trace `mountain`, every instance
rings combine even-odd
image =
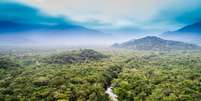
[[[75,43],[76,45],[76,43],[80,44],[78,40],[86,41],[81,43],[86,44],[87,44],[86,37],[93,39],[104,35],[105,34],[98,31],[86,28],[85,27],[74,24],[64,23],[52,25],[40,24],[29,24],[16,22],[10,21],[0,21],[0,45],[38,45],[46,45],[44,46],[51,45],[65,45],[63,44],[69,45]]]
[[[96,32],[98,31],[87,29],[87,28],[71,23],[73,24],[65,23],[66,22],[51,25],[45,24],[30,24],[17,22],[11,21],[0,21],[0,33],[16,33],[20,32],[33,31],[48,31],[61,30],[75,32]]]
[[[161,33],[161,37],[162,37],[175,40],[187,42],[199,44],[201,44],[201,22],[197,22],[197,23],[192,24],[184,27],[175,31],[172,31],[166,32],[162,34]]]
[[[97,40],[97,38],[101,39],[102,41],[101,37],[105,35],[105,34],[99,31],[87,28],[78,24],[77,22],[72,20],[67,17],[55,16],[51,16],[42,12],[38,9],[31,6],[13,2],[1,2],[0,5],[0,17],[1,15],[0,22],[0,45],[53,45],[59,45],[63,44],[67,45],[80,44],[87,44],[92,40]]]
[[[76,31],[83,32],[97,32],[97,31],[85,28],[85,27],[79,25],[74,21],[68,18],[66,18],[58,16],[51,16],[47,14],[44,13],[46,12],[42,12],[38,9],[31,6],[25,5],[20,3],[8,2],[1,2],[0,5],[0,17],[1,15],[0,22],[0,33],[20,32],[33,31],[47,31],[58,30],[73,31],[78,32]]]
[[[193,44],[190,44],[182,42],[177,41],[165,40],[161,38],[154,36],[149,36],[139,39],[131,40],[120,44],[116,44],[112,45],[112,47],[117,48],[123,48],[137,50],[144,50],[161,51],[178,50],[200,50],[201,48],[201,47]]]

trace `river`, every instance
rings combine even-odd
[[[105,93],[109,95],[110,99],[113,101],[118,101],[117,97],[119,97],[117,95],[113,93],[111,85],[110,87],[108,87]]]

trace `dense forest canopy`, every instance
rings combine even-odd
[[[0,100],[3,101],[72,101],[111,101],[110,97],[105,92],[108,86],[113,86],[112,91],[116,94],[119,101],[201,101],[201,51],[196,51],[154,52],[146,51],[143,52],[126,50],[101,50],[97,51],[89,49],[80,49],[82,50],[62,51],[63,52],[48,53],[32,50],[28,50],[25,52],[20,52],[21,50],[13,52],[8,52],[2,53],[0,60]]]

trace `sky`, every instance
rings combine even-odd
[[[5,0],[2,1],[8,2],[15,2],[19,3],[36,8],[45,14],[53,16],[61,16],[65,19],[70,19],[75,22],[86,27],[94,29],[110,31],[139,30],[157,31],[159,32],[178,29],[178,28],[195,22],[201,20],[201,0]]]
[[[124,38],[121,36],[126,36],[126,34],[134,34],[139,33],[155,35],[160,34],[167,31],[173,31],[178,29],[182,27],[196,22],[201,21],[201,0],[0,0],[0,22],[1,20],[0,28],[10,24],[4,21],[7,21],[24,23],[28,25],[33,25],[30,27],[37,27],[34,25],[47,26],[58,25],[64,24],[70,26],[70,28],[74,28],[76,26],[80,26],[84,28],[90,29],[107,33],[111,33],[116,35],[120,35],[119,38]]]

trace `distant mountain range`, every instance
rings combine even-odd
[[[74,21],[68,18],[66,18],[58,16],[51,16],[42,12],[38,9],[31,6],[25,5],[20,3],[8,2],[4,2],[0,3],[0,17],[1,15],[0,22],[0,34],[5,33],[16,33],[20,32],[41,31],[60,31],[81,32],[86,33],[86,32],[90,33],[99,32],[79,25]]]
[[[60,31],[75,32],[96,33],[99,32],[94,30],[88,29],[87,28],[71,23],[64,23],[66,22],[55,24],[49,24],[51,25],[45,24],[30,24],[17,22],[11,21],[0,21],[0,33],[19,33],[24,32],[37,31],[35,32],[40,31]]]
[[[39,10],[30,6],[25,5],[17,3],[6,2],[4,3],[0,3],[0,34],[0,45],[25,45],[23,44],[29,45],[31,44],[40,45],[44,44],[49,45],[56,44],[54,45],[65,44],[88,44],[88,41],[93,40],[97,38],[100,38],[105,35],[102,32],[84,27],[73,21],[71,19],[65,18],[58,16],[52,16],[45,14]]]
[[[32,44],[39,45],[54,45],[52,44],[58,45],[74,43],[78,42],[80,42],[75,40],[84,40],[85,42],[86,37],[88,37],[92,39],[103,35],[105,34],[98,31],[90,29],[74,24],[65,23],[53,25],[32,24],[28,24],[15,22],[9,21],[0,21],[0,44],[7,45],[19,45],[17,44],[23,45],[27,44],[28,45],[34,45]]]
[[[0,22],[0,34],[9,33],[19,33],[26,32],[51,31],[58,31],[73,32],[92,33],[96,33],[99,31],[92,30],[79,25],[74,21],[70,20],[72,19],[65,18],[58,16],[52,16],[45,14],[38,9],[31,6],[28,6],[20,3],[8,2],[3,2],[1,3],[0,4],[0,17],[1,15]]]
[[[195,43],[201,45],[201,22],[197,22],[197,23],[192,24],[184,27],[175,31],[169,31],[162,34],[161,33],[161,37],[168,38],[166,39],[170,39],[186,42]]]
[[[148,51],[146,50],[157,51],[161,51],[178,50],[200,50],[201,48],[201,47],[193,44],[190,44],[182,42],[177,41],[165,40],[161,38],[154,36],[149,36],[139,39],[131,40],[120,44],[116,44],[112,45],[112,47],[117,48],[123,48],[137,50],[143,50]]]

